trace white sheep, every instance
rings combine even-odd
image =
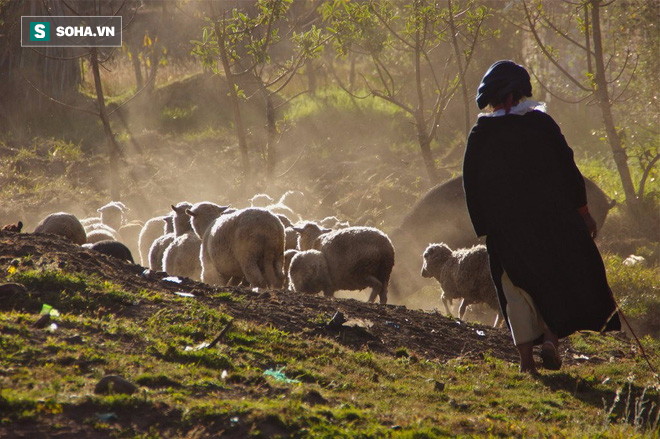
[[[301,191],[297,190],[289,190],[284,193],[280,198],[277,204],[286,206],[291,209],[298,214],[305,215],[309,214],[309,207],[306,198],[305,194]]]
[[[349,227],[322,235],[319,239],[318,250],[313,249],[299,252],[293,256],[289,269],[289,287],[295,291],[309,293],[323,292],[325,296],[330,297],[338,290],[359,290],[369,287],[373,288],[368,301],[373,302],[377,296],[382,304],[387,303],[388,284],[394,261],[394,248],[389,238],[378,229],[365,227]]]
[[[320,226],[327,228],[336,229],[350,227],[350,225],[347,221],[342,221],[335,216],[328,216],[323,219],[319,222]]]
[[[171,206],[174,213],[175,240],[168,246],[164,253],[162,266],[164,271],[171,275],[186,277],[197,280],[201,279],[201,264],[199,256],[200,252],[201,240],[195,233],[191,226],[190,216],[185,212],[192,207],[192,204],[186,202]]]
[[[304,222],[292,228],[298,233],[297,249],[302,251],[314,249],[319,250],[319,238],[323,235],[332,231],[332,229],[324,228],[313,222],[309,221]]]
[[[103,239],[119,240],[118,234],[116,230],[109,226],[101,222],[97,223],[94,223],[84,226],[88,238],[87,242],[99,242],[95,240],[90,241],[90,234],[96,232],[100,232],[95,236],[104,236],[107,237]]]
[[[265,207],[273,203],[274,199],[268,195],[264,193],[260,193],[255,195],[249,200],[251,207]]]
[[[152,244],[149,250],[148,259],[149,264],[149,268],[154,271],[163,271],[163,258],[165,251],[168,247],[174,240],[176,237],[174,233],[173,233],[168,233],[157,238]]]
[[[86,232],[86,243],[95,243],[103,241],[117,241],[115,234],[106,230],[102,229],[92,229]]]
[[[34,230],[35,233],[47,233],[59,235],[64,237],[79,245],[85,244],[86,240],[86,233],[84,228],[76,216],[65,212],[51,213],[41,220]]]
[[[147,266],[149,262],[149,252],[154,241],[160,237],[169,233],[173,233],[173,220],[171,216],[158,216],[148,220],[141,229],[138,239],[138,244],[141,266]]]
[[[140,221],[136,220],[132,220],[122,225],[118,231],[119,241],[123,242],[129,249],[133,255],[139,255],[139,236],[144,224]]]
[[[110,227],[116,231],[122,226],[124,217],[124,213],[128,210],[126,206],[120,201],[113,201],[101,207],[97,210],[100,214],[101,222],[106,225]]]
[[[175,238],[173,222],[174,218],[171,214],[162,218],[165,224],[164,230],[171,231],[155,239],[151,245],[148,255],[149,269],[156,271],[162,271],[162,265],[164,252]]]
[[[202,270],[201,277],[203,282],[211,284],[226,285],[233,279],[243,278],[253,287],[281,287],[284,279],[283,268],[284,250],[285,246],[284,227],[281,221],[269,211],[259,208],[249,208],[226,213],[227,208],[209,203],[199,203],[188,210],[194,230],[202,240],[200,255]],[[211,220],[213,215],[217,216]]]
[[[423,266],[420,274],[426,278],[435,278],[440,284],[443,291],[442,299],[446,312],[450,313],[451,302],[455,299],[462,299],[459,309],[459,318],[463,318],[468,305],[483,303],[498,313],[494,325],[498,325],[500,308],[497,293],[491,277],[487,250],[484,245],[478,245],[465,249],[460,249],[453,251],[444,243],[430,244],[423,253]]]

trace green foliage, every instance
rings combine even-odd
[[[141,298],[136,294],[127,292],[122,288],[107,281],[79,274],[67,273],[61,270],[49,269],[40,270],[15,271],[9,276],[9,280],[23,284],[30,290],[42,292],[37,296],[31,296],[22,304],[28,308],[40,308],[42,303],[47,303],[62,312],[92,312],[101,307],[113,307],[137,304]]]
[[[660,308],[660,265],[647,266],[640,264],[628,266],[624,265],[621,256],[607,255],[604,260],[606,264],[609,283],[624,313],[630,320],[639,335],[649,334],[655,337],[660,337],[660,323],[657,318]]]

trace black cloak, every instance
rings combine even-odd
[[[498,292],[502,313],[506,318],[506,301],[500,281],[504,270],[514,284],[523,289],[531,296],[549,329],[560,337],[565,337],[579,330],[607,331],[620,329],[620,322],[607,280],[603,261],[578,210],[587,203],[584,180],[574,161],[573,154],[558,126],[550,116],[535,110],[522,115],[511,114],[499,117],[480,117],[469,135],[464,162],[463,175],[467,206],[477,236],[486,236],[492,276]]]

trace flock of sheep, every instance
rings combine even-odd
[[[326,296],[333,296],[337,290],[360,290],[371,288],[369,302],[378,300],[384,305],[388,300],[388,287],[395,262],[395,247],[386,233],[374,227],[352,226],[331,216],[317,222],[303,220],[299,212],[303,212],[304,194],[299,191],[287,191],[278,202],[263,193],[250,198],[250,207],[238,209],[209,202],[190,203],[182,202],[172,206],[169,214],[152,218],[144,223],[125,220],[127,209],[122,202],[112,202],[98,209],[99,216],[80,220],[70,213],[61,212],[48,215],[35,228],[34,233],[52,233],[61,235],[80,245],[134,263],[133,254],[139,254],[139,262],[153,271],[163,271],[172,276],[186,277],[214,285],[248,285],[253,288],[288,288],[293,291],[307,293],[322,293]],[[421,276],[436,279],[443,289],[442,301],[449,314],[453,299],[463,299],[458,311],[461,318],[469,304],[485,303],[494,310],[498,309],[496,294],[490,278],[487,254],[483,245],[452,251],[446,244],[428,244],[417,267],[417,278],[422,265]]]

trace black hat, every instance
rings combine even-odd
[[[509,60],[502,60],[494,63],[485,74],[478,89],[476,101],[479,109],[484,109],[491,101],[498,101],[504,98],[508,93],[517,92],[522,96],[532,97],[532,88],[529,75],[525,68]]]

